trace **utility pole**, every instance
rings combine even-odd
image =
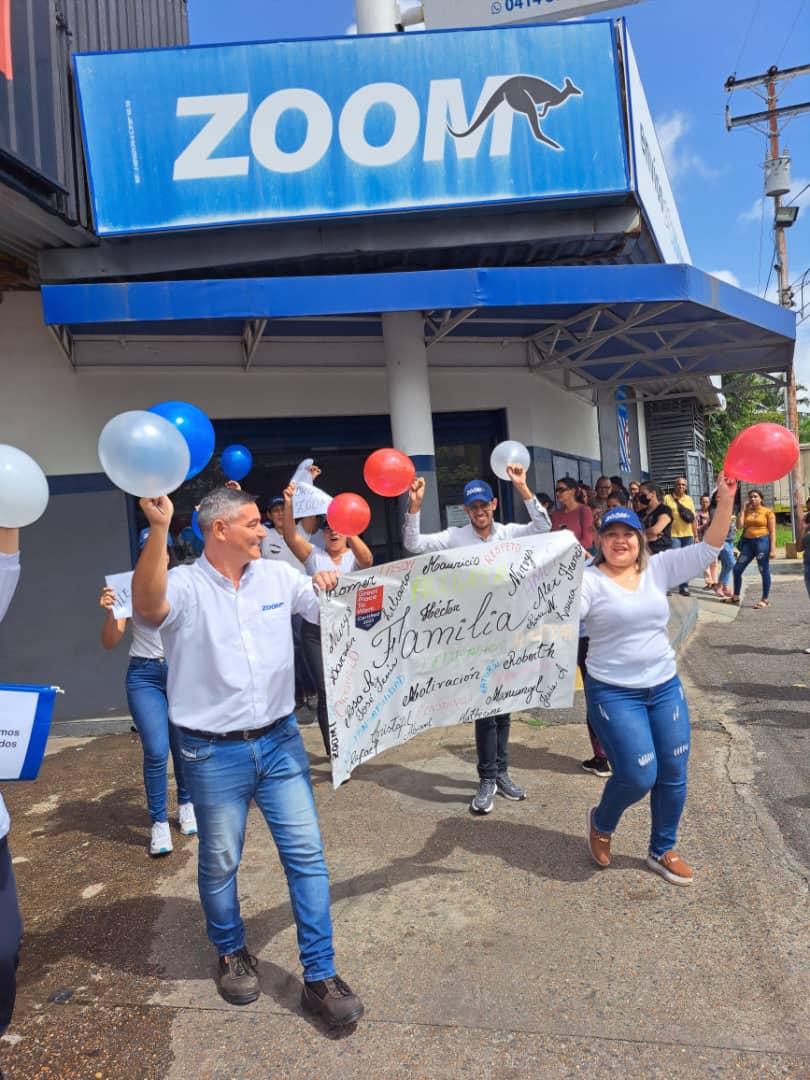
[[[781,70],[774,65],[764,74],[739,80],[732,75],[726,80],[725,88],[728,93],[743,89],[765,88],[767,110],[732,118],[726,105],[726,125],[728,130],[744,125],[756,127],[765,122],[768,150],[765,163],[765,193],[774,200],[774,232],[779,301],[781,306],[793,308],[794,301],[789,282],[787,251],[785,229],[795,222],[799,207],[782,206],[782,197],[790,190],[789,171],[791,162],[785,147],[780,153],[779,138],[779,122],[781,118],[788,119],[810,110],[810,102],[778,108],[777,84],[801,75],[810,74],[810,64]],[[798,441],[799,436],[795,368],[792,362],[787,374],[786,393],[786,413],[787,425]],[[794,540],[800,536],[802,503],[800,470],[798,461],[790,479]]]

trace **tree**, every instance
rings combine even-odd
[[[722,466],[728,446],[739,432],[752,424],[764,422],[785,424],[784,399],[784,390],[760,374],[734,375],[729,379],[724,379],[721,391],[725,390],[729,383],[733,383],[726,394],[726,411],[712,413],[707,416],[706,430],[707,455],[717,472]],[[807,433],[810,437],[810,414],[801,414],[800,425],[803,416],[807,423]],[[806,389],[798,386],[796,391]],[[802,404],[808,400],[803,396]]]

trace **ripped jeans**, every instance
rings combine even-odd
[[[679,823],[686,799],[687,767],[690,745],[690,728],[688,707],[680,680],[676,675],[666,682],[650,688],[636,689],[610,685],[587,676],[586,687],[590,719],[614,771],[605,785],[601,801],[593,812],[593,824],[602,832],[613,834],[624,811],[649,793],[652,819],[649,852],[657,857],[675,848]]]

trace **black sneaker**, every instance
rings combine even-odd
[[[509,777],[508,773],[505,772],[498,775],[496,779],[497,789],[498,793],[508,800],[515,801],[523,801],[526,797],[525,789],[523,789]]]
[[[596,776],[606,778],[611,776],[612,770],[607,758],[603,757],[594,757],[581,763],[581,768],[585,771],[590,773]]]
[[[255,1001],[259,995],[259,986],[257,974],[257,960],[243,947],[233,953],[219,958],[218,986],[222,997],[231,1004],[242,1005]]]
[[[482,814],[487,814],[492,811],[494,803],[494,798],[497,788],[497,783],[495,779],[480,779],[478,789],[470,804],[470,808],[473,813]]]
[[[301,998],[301,1004],[304,1011],[321,1018],[333,1027],[342,1027],[354,1023],[363,1016],[364,1006],[360,999],[339,976],[336,975],[330,978],[314,982],[304,982]]]
[[[678,590],[679,594],[682,596],[688,597],[691,595],[688,586],[684,585],[681,585]]]

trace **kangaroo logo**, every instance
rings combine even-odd
[[[493,93],[466,131],[456,132],[447,124],[447,130],[457,139],[464,138],[478,129],[504,101],[515,112],[525,115],[532,129],[535,139],[559,151],[563,147],[541,130],[540,123],[546,116],[549,110],[562,104],[572,95],[582,96],[583,92],[566,76],[562,90],[540,78],[532,76],[521,75],[509,78]]]

